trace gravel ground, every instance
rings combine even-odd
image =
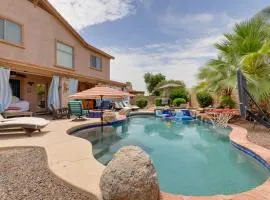
[[[47,163],[47,159],[45,151],[43,148],[33,147],[27,148],[18,148],[4,149],[0,150],[0,200],[37,200],[41,199],[46,200],[60,199],[65,200],[69,200],[73,199],[80,200],[93,200],[96,198],[91,198],[90,193],[89,195],[73,188],[54,175],[48,168]]]
[[[270,130],[258,124],[255,125],[255,129],[254,127],[254,123],[250,122],[246,120],[234,120],[236,121],[232,121],[232,123],[238,125],[247,129],[248,131],[248,140],[256,144],[264,147],[270,150]]]

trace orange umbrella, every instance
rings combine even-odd
[[[135,95],[115,89],[108,87],[100,86],[96,86],[96,87],[80,92],[70,96],[68,97],[75,99],[99,99],[103,100],[103,98],[116,99],[122,99],[127,96],[135,96]],[[103,109],[101,109],[101,122],[103,125]],[[102,134],[103,132],[103,126],[102,124],[101,128]]]
[[[116,89],[108,87],[100,86],[96,86],[96,87],[80,92],[70,96],[69,97],[73,99],[100,99],[102,100],[103,98],[114,99],[121,99],[127,96],[131,97],[136,95],[133,95],[127,92],[120,91]]]

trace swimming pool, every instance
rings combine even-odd
[[[100,127],[79,132],[74,135],[89,140],[93,145],[93,153],[96,159],[105,165],[111,160],[114,153],[120,148],[127,145],[138,145],[150,155],[158,174],[161,190],[167,192],[175,194],[197,195],[231,194],[249,190],[263,183],[269,176],[269,171],[254,160],[250,158],[234,148],[230,143],[228,136],[232,129],[220,129],[214,128],[210,125],[199,121],[189,122],[180,122],[168,121],[150,116],[135,116],[130,118],[125,122],[116,126],[104,127],[104,131],[102,134]]]

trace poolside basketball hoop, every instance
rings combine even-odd
[[[233,118],[234,116],[239,115],[238,111],[231,109],[214,109],[207,112],[207,113],[210,118],[211,121],[214,127],[225,128],[229,125],[228,124],[229,120]]]

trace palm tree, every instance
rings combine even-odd
[[[265,8],[258,13],[257,12],[256,16],[263,17],[267,20],[269,21],[270,19],[270,6],[269,6]]]
[[[206,80],[208,84],[206,85],[206,89],[219,95],[222,95],[231,96],[232,92],[235,87],[236,79],[235,67],[233,66],[220,56],[216,59],[213,59],[209,61],[208,62],[204,67],[200,69],[198,76],[200,80]]]
[[[215,45],[219,53],[218,58],[210,60],[205,66],[201,68],[198,74],[199,80],[208,82],[208,88],[214,92],[222,95],[231,96],[233,89],[236,88],[236,71],[239,66],[243,73],[247,77],[248,85],[251,92],[258,100],[262,100],[270,96],[270,86],[269,84],[270,78],[269,74],[270,70],[270,66],[268,61],[270,57],[270,36],[269,25],[264,18],[258,16],[249,20],[236,24],[233,30],[233,33],[224,34],[225,39],[219,43]]]

